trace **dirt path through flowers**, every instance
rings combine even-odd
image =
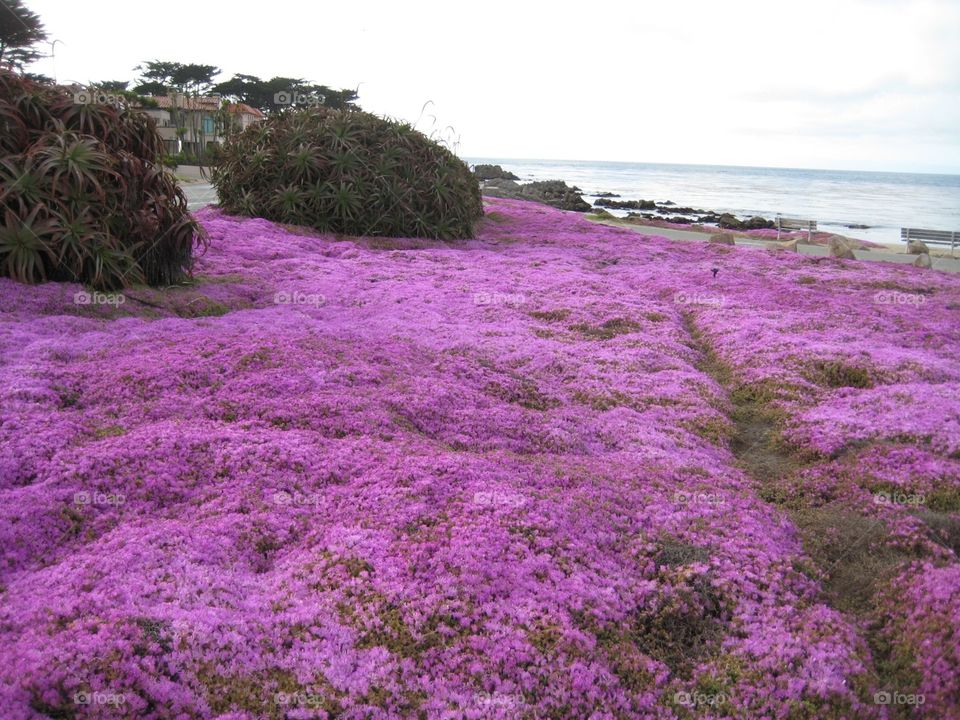
[[[840,512],[831,506],[816,506],[802,496],[784,493],[788,481],[811,460],[786,442],[780,432],[786,415],[772,403],[769,392],[761,385],[752,386],[738,381],[736,369],[721,360],[697,326],[694,312],[683,315],[683,324],[702,360],[696,365],[727,391],[730,404],[729,416],[734,428],[730,440],[730,448],[739,465],[756,483],[757,494],[786,513],[800,532],[804,549],[813,563],[809,574],[823,586],[822,601],[842,613],[860,633],[870,648],[871,656],[864,659],[866,671],[873,680],[871,691],[878,699],[883,697],[885,688],[902,686],[906,669],[893,655],[892,649],[880,634],[881,618],[876,617],[879,593],[915,555],[889,546],[883,521],[863,514]],[[914,710],[912,705],[890,707],[890,718],[909,718]]]

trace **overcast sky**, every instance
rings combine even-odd
[[[610,160],[960,173],[960,0],[763,0],[676,0],[582,3],[487,0],[483,3],[350,0],[344,2],[172,0],[26,0],[29,7],[40,14],[56,44],[56,61],[39,61],[31,70],[57,76],[59,82],[134,78],[134,66],[149,58],[211,64],[223,69],[222,80],[236,73],[294,76],[335,87],[358,87],[363,109],[408,120],[428,132],[435,121],[420,111],[427,100],[438,127],[454,126],[461,139],[460,155],[473,157]]]

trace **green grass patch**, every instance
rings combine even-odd
[[[540,392],[535,383],[528,380],[521,380],[516,387],[508,387],[496,382],[489,382],[483,390],[488,395],[495,397],[509,403],[519,405],[528,409],[544,411],[560,405],[559,401]]]
[[[819,360],[808,364],[802,373],[808,380],[823,387],[832,388],[839,388],[848,387],[864,389],[872,388],[877,381],[876,372],[865,366],[845,362],[841,360]]]
[[[570,330],[578,333],[590,339],[603,340],[608,340],[618,336],[634,332],[640,328],[640,324],[633,320],[626,318],[618,317],[606,321],[598,326],[594,326],[587,323],[581,323],[570,326]]]
[[[109,437],[117,437],[126,434],[127,430],[121,426],[117,425],[108,426],[97,428],[93,431],[94,436],[98,439]]]
[[[571,311],[565,308],[546,311],[533,311],[529,314],[536,319],[548,322],[555,322],[565,320],[570,315]]]
[[[804,507],[791,513],[794,522],[800,531],[805,549],[820,572],[819,577],[832,606],[842,611],[862,616],[872,611],[874,607],[873,598],[878,589],[888,584],[902,563],[915,557],[913,553],[893,546],[892,538],[886,525],[881,519],[866,516],[852,509],[836,505],[829,505],[821,507]]]

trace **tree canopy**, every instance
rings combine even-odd
[[[8,63],[21,69],[26,65],[43,56],[41,52],[35,49],[34,45],[47,39],[47,34],[38,15],[27,8],[21,0],[1,0],[0,5],[0,62]]]
[[[134,82],[133,93],[140,95],[165,95],[175,92],[193,95],[219,94],[228,99],[249,105],[267,113],[280,109],[287,104],[277,97],[304,95],[308,102],[319,102],[331,109],[353,108],[358,96],[357,90],[343,89],[336,90],[326,85],[315,84],[302,78],[276,77],[265,80],[253,75],[235,74],[231,79],[218,83],[213,82],[222,71],[216,66],[163,60],[146,61],[133,69],[141,74]],[[0,0],[0,62],[12,65],[23,71],[24,66],[44,56],[34,46],[48,38],[39,16],[24,5],[23,0]],[[129,81],[109,80],[98,82],[95,86],[109,92],[127,92]]]
[[[301,93],[309,97],[323,96],[323,105],[332,109],[342,109],[351,105],[359,97],[355,91],[346,89],[335,90],[325,85],[313,84],[303,78],[275,77],[265,81],[253,75],[238,74],[232,78],[213,87],[214,91],[237,102],[241,102],[266,112],[278,109],[276,97],[279,93]]]
[[[101,81],[97,83],[94,83],[94,86],[107,92],[122,92],[126,91],[129,83],[128,81],[111,80],[109,81]]]
[[[292,94],[299,93],[311,98],[322,96],[324,105],[333,109],[351,108],[358,97],[357,91],[346,89],[336,90],[325,85],[314,84],[302,78],[276,77],[266,80],[247,74],[235,74],[231,79],[214,84],[214,78],[222,72],[213,65],[187,64],[171,61],[154,60],[145,62],[135,68],[141,74],[133,91],[143,95],[165,95],[172,91],[190,94],[203,94],[216,93],[235,102],[244,103],[267,113],[278,109],[285,104],[277,101],[278,94]],[[119,81],[111,81],[109,85],[119,85]],[[101,88],[108,85],[101,83]]]
[[[214,77],[220,74],[220,69],[212,65],[194,64],[187,64],[176,62],[155,60],[145,62],[133,69],[141,72],[141,78],[134,90],[139,93],[156,95],[174,91],[190,94],[206,94],[212,89]]]

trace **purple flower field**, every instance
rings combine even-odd
[[[453,244],[321,236],[207,209],[198,214],[211,239],[190,287],[90,298],[79,285],[0,283],[0,718],[338,718],[602,719],[617,718],[960,718],[960,277],[934,271],[652,238],[539,205],[490,198],[477,240]]]

